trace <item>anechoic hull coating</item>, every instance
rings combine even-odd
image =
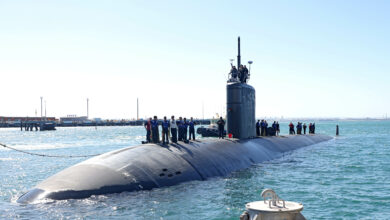
[[[40,199],[47,198],[56,200],[85,198],[90,196],[111,193],[119,193],[125,191],[148,190],[154,188],[174,185],[182,182],[194,180],[204,180],[210,177],[227,175],[234,171],[249,167],[253,164],[258,163],[280,157],[285,152],[331,139],[331,137],[322,135],[299,135],[295,136],[257,138],[244,140],[230,139],[221,140],[215,139],[207,139],[186,144],[184,143],[172,144],[165,146],[150,144],[129,147],[109,152],[82,162],[66,169],[52,176],[40,183],[36,187],[20,197],[17,202],[24,203],[30,203]]]

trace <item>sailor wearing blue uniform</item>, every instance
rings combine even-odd
[[[170,125],[171,130],[172,142],[177,143],[177,131],[178,127],[176,123],[176,119],[175,121],[174,116],[171,116]]]
[[[189,140],[191,140],[191,134],[194,141],[195,139],[195,130],[194,125],[195,127],[195,122],[193,121],[193,117],[191,117],[190,120],[189,124],[188,122],[189,126]]]
[[[312,126],[312,134],[315,134],[315,123],[313,123]]]
[[[159,140],[159,132],[158,123],[157,116],[154,116],[153,120],[151,121],[152,135],[152,141],[153,143],[157,143],[161,142]]]
[[[300,134],[302,134],[302,128],[303,130],[302,122],[300,122]]]
[[[230,71],[231,79],[232,77],[233,81],[237,81],[238,79],[237,80],[238,75],[238,71],[236,67],[232,65],[231,72]]]
[[[263,136],[265,136],[265,125],[264,120],[261,120],[260,126],[261,130],[261,131],[260,135]]]
[[[163,144],[169,144],[169,133],[170,123],[167,119],[165,115],[164,118],[164,119],[162,123],[162,138]]]
[[[178,139],[179,141],[183,141],[183,126],[184,128],[182,117],[179,117],[179,120],[177,121],[178,131]]]
[[[187,118],[184,118],[183,125],[183,141],[186,142],[187,142],[187,133],[189,124],[186,119]]]
[[[218,125],[218,134],[219,138],[225,139],[224,138],[224,130],[225,122],[221,116],[220,119],[217,123]]]
[[[260,130],[261,124],[259,119],[256,124],[256,135],[259,136],[260,136]]]

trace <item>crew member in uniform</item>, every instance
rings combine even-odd
[[[265,120],[261,120],[260,126],[261,128],[261,136],[266,136],[266,127],[267,129],[266,121]]]
[[[313,123],[312,126],[312,134],[315,134],[315,123]]]
[[[164,116],[164,119],[162,123],[162,138],[163,144],[169,144],[169,133],[170,123],[166,118],[166,116]]]
[[[256,135],[259,136],[260,136],[260,128],[261,124],[260,126],[260,120],[258,120],[256,124]]]
[[[296,126],[298,136],[299,135],[301,134],[301,127],[302,129],[300,122],[298,122]]]
[[[224,130],[225,122],[221,116],[220,119],[217,123],[218,125],[218,134],[219,138],[225,139],[224,138]]]
[[[171,133],[172,139],[171,138],[172,142],[177,143],[177,128],[178,128],[176,123],[176,119],[175,121],[174,116],[172,116],[170,122]]]
[[[194,141],[195,139],[195,130],[194,125],[195,127],[195,122],[193,121],[193,117],[190,118],[189,127],[189,140],[191,140],[191,134],[193,139]]]
[[[151,142],[151,122],[152,118],[149,118],[149,120],[145,122],[144,126],[146,130],[146,142],[149,143]]]
[[[179,120],[177,121],[178,131],[178,141],[183,141],[183,122],[182,117],[179,117]]]
[[[187,118],[184,118],[183,123],[183,141],[186,142],[187,142],[187,137],[188,125],[189,125],[186,119]]]
[[[274,121],[272,125],[273,131],[275,132],[274,135],[276,135],[277,129],[276,121]]]
[[[248,77],[249,73],[248,75],[249,72],[245,64],[243,67],[243,76],[244,74],[243,79],[243,83],[247,83]]]
[[[158,123],[157,116],[154,116],[153,120],[151,121],[152,135],[152,139],[153,143],[157,143],[161,142],[159,140],[159,132]]]
[[[238,68],[238,76],[241,83],[244,83],[244,74],[243,65],[240,65]]]
[[[236,67],[234,66],[232,66],[231,73],[230,72],[232,79],[233,77],[234,81],[235,81],[239,80],[237,79],[238,75],[238,71]]]
[[[294,126],[292,122],[290,122],[289,127],[289,134],[291,135],[295,135],[295,133]]]

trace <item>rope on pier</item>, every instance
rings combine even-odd
[[[4,144],[0,143],[0,146],[23,153],[36,156],[48,157],[65,158],[74,158],[87,157],[91,157],[100,155],[101,154],[85,155],[51,155],[36,153],[34,153],[22,150],[11,147]]]

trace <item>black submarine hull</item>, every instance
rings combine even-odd
[[[210,177],[225,176],[235,171],[249,167],[254,164],[281,157],[285,152],[329,140],[330,136],[318,135],[303,135],[246,139],[242,140],[234,139],[204,139],[196,142],[171,144],[163,146],[154,144],[148,144],[129,147],[109,152],[84,161],[66,169],[52,176],[40,183],[33,189],[20,197],[16,202],[23,203],[33,203],[43,199],[50,199],[57,200],[86,198],[90,196],[128,191],[147,190],[159,187],[169,186],[188,181],[197,180],[205,180]]]

